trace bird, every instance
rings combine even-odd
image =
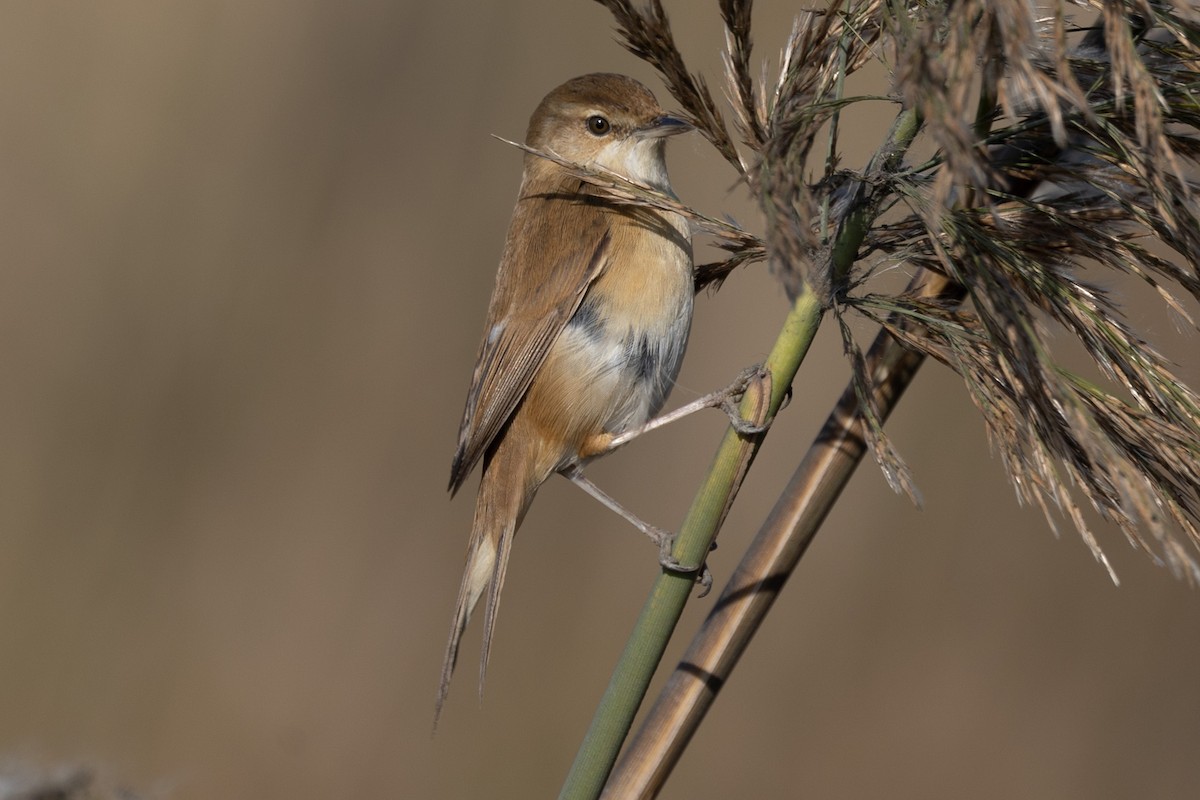
[[[633,522],[660,545],[660,560],[669,567],[669,535],[639,521],[582,476],[582,467],[649,425],[663,405],[679,373],[691,326],[694,291],[692,244],[688,220],[673,211],[618,203],[605,197],[563,161],[613,173],[674,198],[665,163],[666,138],[693,129],[685,119],[666,113],[646,86],[621,74],[594,73],[571,79],[549,92],[531,115],[526,137],[523,176],[503,251],[464,410],[448,487],[453,496],[480,462],[482,470],[463,575],[455,606],[436,702],[435,725],[445,702],[462,637],[475,606],[487,592],[479,681],[481,699],[501,593],[515,535],[539,487],[553,474],[562,473]],[[709,397],[690,405],[714,405]]]

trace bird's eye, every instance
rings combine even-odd
[[[610,123],[604,116],[598,115],[592,115],[586,119],[586,125],[589,132],[597,136],[605,136],[610,130]]]

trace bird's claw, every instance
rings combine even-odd
[[[739,435],[746,436],[752,436],[765,432],[769,426],[756,424],[742,417],[733,396],[724,398],[720,406],[729,419],[730,424]]]
[[[713,578],[706,562],[697,566],[684,564],[674,557],[672,550],[675,538],[673,533],[654,528],[646,533],[659,544],[660,552],[659,563],[666,571],[683,574],[693,574],[697,583],[701,586],[701,591],[698,597],[704,597],[710,592],[713,584]],[[715,541],[709,550],[716,549]]]
[[[752,436],[765,432],[770,425],[764,424],[758,424],[742,417],[736,403],[741,400],[747,389],[752,383],[769,378],[769,374],[763,365],[759,364],[745,369],[725,391],[725,395],[719,406],[729,419],[731,427],[739,434],[743,436]]]

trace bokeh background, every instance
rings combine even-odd
[[[430,737],[434,691],[470,522],[474,482],[452,503],[444,490],[463,399],[522,160],[489,133],[519,139],[541,95],[568,77],[598,69],[628,72],[667,96],[645,67],[615,44],[606,11],[583,0],[491,3],[226,1],[150,3],[25,0],[0,9],[0,773],[84,764],[150,798],[529,798],[555,794],[658,567],[646,541],[561,479],[547,484],[520,534],[506,589],[484,703],[475,696],[479,627],[473,625],[438,736]],[[1116,588],[1066,523],[1057,539],[1036,510],[1019,508],[962,387],[943,368],[926,368],[889,427],[924,491],[924,511],[892,493],[872,465],[857,474],[669,784],[664,797],[1193,798],[1200,783],[1200,597],[1101,526],[1101,538],[1123,582]],[[835,331],[825,330],[755,468],[710,565],[719,582],[726,577],[842,387],[847,374]],[[693,340],[675,403],[719,386],[767,352],[787,305],[779,288],[756,266],[699,301]],[[677,526],[724,426],[714,411],[655,434],[597,465],[592,477],[653,522]],[[728,168],[695,136],[672,141],[671,167],[678,194],[701,209],[759,225]],[[694,67],[717,79],[720,28],[714,4],[673,3],[675,31]],[[1200,383],[1195,336],[1136,291],[1129,314]],[[791,23],[793,3],[762,2],[754,20],[761,54],[775,56]],[[886,127],[887,106],[846,123],[852,153],[864,154]],[[691,603],[669,664],[716,596]]]

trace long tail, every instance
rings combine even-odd
[[[436,700],[434,723],[435,728],[448,693],[449,685],[456,663],[460,641],[474,609],[486,588],[487,599],[480,668],[479,691],[482,695],[501,591],[503,586],[515,533],[544,477],[535,481],[526,481],[529,471],[525,465],[511,463],[515,454],[507,452],[503,442],[491,460],[485,466],[478,495],[466,563],[456,603]]]

